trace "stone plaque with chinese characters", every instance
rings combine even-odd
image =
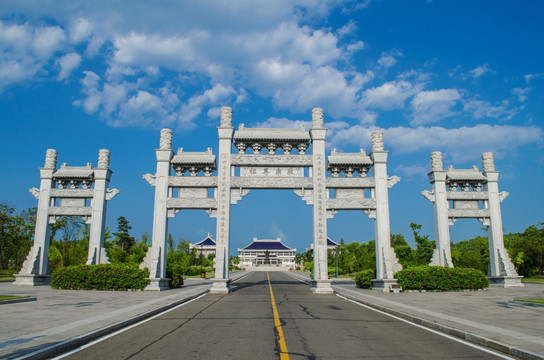
[[[304,168],[300,167],[240,167],[240,176],[251,177],[264,177],[268,176],[273,177],[304,177]]]

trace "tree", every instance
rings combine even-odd
[[[129,221],[123,216],[121,216],[117,219],[118,221],[118,225],[117,232],[113,234],[117,237],[114,239],[114,243],[119,246],[120,246],[123,251],[127,251],[131,249],[135,245],[136,241],[128,232],[133,228],[129,225]]]
[[[428,239],[428,235],[422,236],[419,233],[422,227],[420,224],[412,223],[411,221],[410,226],[412,230],[414,237],[414,239],[417,245],[415,252],[415,259],[418,265],[428,265],[431,261],[433,253],[435,246],[435,242]]]
[[[489,261],[489,250],[487,237],[479,236],[475,238],[461,241],[452,245],[451,249],[452,251],[452,261],[455,267],[461,267],[478,269],[487,274]]]
[[[36,208],[29,209],[18,214],[15,213],[15,209],[6,205],[0,204],[0,267],[5,268],[20,269],[32,245],[32,238],[35,226]]]

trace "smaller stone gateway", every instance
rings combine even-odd
[[[40,189],[34,188],[29,190],[38,200],[38,205],[34,238],[34,243],[27,257],[19,274],[15,275],[15,284],[32,286],[49,284],[50,278],[48,258],[50,233],[50,226],[63,216],[81,216],[90,226],[89,250],[87,264],[100,264],[109,262],[104,245],[105,216],[106,214],[107,202],[121,192],[117,189],[108,189],[108,185],[111,178],[112,172],[109,168],[110,158],[110,151],[105,149],[99,150],[98,166],[94,169],[90,162],[85,166],[67,166],[65,162],[57,170],[57,151],[49,148],[46,153],[45,165],[40,170],[41,183]]]
[[[505,287],[522,287],[521,278],[517,273],[504,246],[503,233],[500,203],[508,196],[507,192],[498,192],[498,180],[499,172],[495,170],[493,155],[490,151],[482,154],[483,173],[475,166],[471,169],[455,169],[450,165],[447,170],[443,169],[442,152],[432,152],[431,157],[431,163],[432,171],[428,174],[433,187],[432,191],[424,190],[421,194],[433,203],[435,227],[436,248],[430,265],[453,267],[451,256],[449,226],[453,225],[459,218],[477,218],[488,230],[488,236],[490,260],[488,274],[490,286]]]
[[[238,249],[240,261],[240,267],[246,270],[267,271],[274,271],[293,270],[295,267],[295,258],[296,250],[285,245],[280,238],[274,239],[260,239],[254,238],[252,243],[244,248]]]

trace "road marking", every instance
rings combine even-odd
[[[267,276],[269,287],[274,317],[275,327],[277,331],[278,337],[278,342],[280,349],[280,360],[289,360],[289,357],[285,340],[280,320],[275,302],[274,296],[268,272],[267,271]]]
[[[515,360],[515,358],[499,353],[477,345],[461,339],[452,336],[426,327],[409,321],[405,319],[396,316],[377,309],[371,307],[340,295],[336,293],[336,296],[365,308],[366,308],[401,321],[436,334],[450,339],[488,353],[493,354],[493,355],[504,359]]]
[[[127,327],[121,329],[110,334],[95,340],[54,358],[51,359],[53,360],[61,359],[73,354],[91,346],[117,335],[135,327],[154,319],[178,308],[188,304],[201,298],[207,294],[205,293],[195,298],[155,315],[149,318],[145,319]]]

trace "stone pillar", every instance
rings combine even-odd
[[[312,282],[312,290],[314,293],[325,294],[333,293],[328,277],[327,254],[327,218],[326,209],[327,195],[325,171],[326,170],[325,157],[325,146],[326,130],[323,125],[323,110],[315,107],[312,111],[312,127],[310,131],[312,150],[313,176],[313,227],[314,249],[314,278]]]
[[[145,290],[158,291],[169,289],[168,282],[170,281],[166,277],[166,243],[168,227],[167,204],[168,199],[169,179],[171,168],[170,162],[174,154],[172,150],[172,130],[168,129],[162,129],[160,137],[160,148],[156,150],[157,167],[155,178],[155,189],[154,212],[152,236],[152,246],[148,250],[144,264],[149,268],[150,274],[150,283]]]
[[[499,194],[498,183],[499,172],[495,170],[493,155],[490,151],[482,154],[483,168],[483,172],[487,179],[484,189],[488,195],[488,207],[490,216],[488,230],[489,256],[490,256],[489,271],[488,278],[489,276],[490,286],[507,287],[522,287],[521,278],[517,273],[504,246],[502,222],[501,212],[500,207],[501,197],[507,193]]]
[[[89,247],[87,264],[100,264],[109,263],[104,246],[104,235],[106,219],[106,197],[108,185],[111,178],[112,173],[109,169],[110,157],[110,151],[102,148],[99,152],[98,166],[94,171],[94,179],[95,177],[93,196],[91,207],[92,211],[90,230]]]
[[[433,188],[434,199],[433,206],[434,217],[435,237],[435,243],[436,245],[430,265],[440,266],[454,268],[451,258],[450,239],[450,233],[448,215],[448,204],[446,186],[446,176],[447,172],[443,170],[442,156],[441,152],[433,152],[431,155],[431,160],[432,172],[428,174]]]
[[[38,197],[38,205],[36,217],[36,222],[34,238],[34,243],[27,257],[19,274],[16,275],[15,285],[27,285],[31,286],[40,285],[46,285],[50,283],[48,256],[50,237],[49,210],[51,203],[51,190],[53,186],[52,176],[56,170],[57,158],[57,151],[53,149],[48,149],[46,153],[45,166],[39,170],[41,179],[39,193],[34,195]],[[35,192],[38,189],[30,189]]]
[[[375,221],[376,261],[376,279],[372,279],[373,289],[386,292],[392,291],[392,285],[397,283],[394,274],[402,269],[393,248],[391,246],[388,195],[388,187],[387,162],[388,152],[384,150],[383,133],[375,130],[372,134],[372,151],[370,155],[373,162],[373,168],[372,172],[375,183],[376,216]]]
[[[218,127],[219,147],[218,164],[217,205],[217,221],[215,271],[215,276],[210,293],[216,293],[225,294],[230,292],[229,283],[229,261],[230,227],[231,179],[231,160],[232,142],[234,133],[234,129],[232,125],[232,109],[228,107],[222,107],[221,114],[220,127]]]

